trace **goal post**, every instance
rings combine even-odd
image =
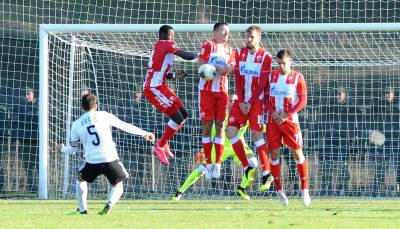
[[[120,117],[120,111],[130,120],[137,121],[135,125],[160,135],[164,125],[159,113],[146,102],[141,102],[136,109],[130,108],[132,89],[140,87],[143,82],[148,53],[156,40],[158,31],[162,24],[41,24],[39,36],[39,64],[40,82],[39,113],[39,199],[68,197],[68,186],[71,182],[70,169],[75,170],[79,159],[65,158],[63,164],[54,153],[54,144],[62,142],[66,143],[67,120],[74,121],[79,115],[79,109],[76,109],[79,92],[87,88],[97,92],[102,107]],[[326,101],[332,99],[335,90],[340,86],[348,87],[363,108],[370,106],[370,100],[376,99],[377,95],[363,92],[364,87],[370,86],[379,91],[388,85],[398,89],[397,77],[400,61],[399,39],[400,23],[330,23],[326,24],[258,24],[263,30],[262,45],[273,54],[283,47],[294,51],[294,66],[303,72],[309,85],[310,95],[309,109],[304,112],[305,134],[308,138],[305,143],[313,151],[337,148],[334,144],[328,145],[319,141],[324,135],[313,129],[313,125],[325,126],[332,123],[327,121],[321,111],[327,107]],[[177,189],[192,168],[192,157],[200,147],[200,128],[198,120],[196,97],[197,89],[194,63],[177,60],[176,66],[190,72],[188,82],[174,82],[177,91],[193,116],[178,135],[180,140],[190,140],[184,143],[174,139],[172,150],[176,150],[178,156],[172,163],[171,168],[165,168],[151,161],[148,143],[143,149],[140,145],[144,142],[118,132],[114,135],[118,141],[125,143],[117,149],[123,152],[125,158],[140,159],[141,162],[129,161],[128,172],[134,172],[140,175],[128,182],[128,190],[133,196],[138,191],[144,191],[139,198],[163,198]],[[201,44],[211,37],[213,24],[170,24],[174,29],[178,46],[191,51],[199,51]],[[218,190],[230,188],[234,191],[234,185],[238,178],[238,167],[231,163],[230,171],[225,178],[211,184],[204,182],[191,195],[197,199],[200,193],[213,197],[233,192]],[[230,45],[235,48],[244,46],[244,32],[252,24],[230,24]],[[322,189],[318,176],[320,156],[310,153],[308,157],[315,156],[315,172],[310,175],[315,183],[313,189],[316,193]],[[360,178],[352,177],[356,191],[361,191]],[[366,73],[362,78],[352,78],[348,73],[354,74],[357,70]],[[363,168],[357,166],[370,166],[361,163],[352,168],[358,177]],[[385,82],[378,85],[372,77],[376,73]],[[133,112],[142,112],[138,116],[141,120],[134,120],[136,116],[129,116]],[[331,184],[337,192],[336,180],[330,179]],[[371,196],[373,191],[367,188],[364,196]],[[363,134],[374,127],[367,126],[362,130]],[[334,176],[340,179],[342,175],[337,170]],[[324,146],[316,149],[310,146],[319,144]],[[354,120],[341,121],[353,125]],[[391,147],[392,152],[398,152],[399,148]],[[145,159],[137,154],[146,154]],[[360,126],[368,122],[359,121]],[[252,141],[248,138],[249,145],[253,146]],[[373,115],[366,113],[366,119]],[[231,82],[230,91],[235,86]],[[356,137],[366,139],[364,135]],[[145,175],[148,170],[152,175]],[[364,100],[358,98],[366,95]],[[369,179],[366,186],[371,185]]]

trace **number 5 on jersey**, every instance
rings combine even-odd
[[[95,126],[93,125],[90,126],[87,127],[88,132],[90,135],[94,135],[96,137],[96,141],[92,141],[93,145],[97,145],[96,146],[100,144],[99,136],[98,136],[97,132],[96,132],[90,129],[95,128]]]

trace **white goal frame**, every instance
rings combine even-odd
[[[157,32],[162,24],[41,24],[39,28],[39,77],[40,81],[39,110],[39,199],[48,199],[48,150],[49,146],[48,141],[49,137],[48,133],[49,127],[48,118],[49,99],[48,76],[49,56],[48,49],[49,45],[48,38],[49,33],[88,32]],[[400,32],[400,23],[331,23],[325,24],[321,23],[319,24],[258,24],[263,30],[263,32],[355,32]],[[211,32],[213,28],[213,24],[170,24],[174,29],[175,32]],[[252,24],[230,24],[230,32],[243,32]],[[74,74],[70,72],[70,78]]]

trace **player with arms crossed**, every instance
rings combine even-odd
[[[289,147],[293,154],[300,179],[301,193],[302,203],[307,207],[311,202],[308,187],[308,178],[307,165],[303,151],[302,136],[299,124],[298,112],[306,106],[307,102],[307,89],[304,77],[300,72],[295,71],[291,69],[292,59],[290,51],[286,50],[280,50],[277,54],[277,58],[278,70],[272,71],[266,83],[265,95],[266,97],[266,105],[268,110],[267,131],[267,139],[270,151],[270,155],[271,159],[270,163],[272,176],[274,177],[275,188],[280,199],[281,205],[288,205],[288,200],[283,190],[280,175],[280,165],[279,160],[280,148],[282,143]]]
[[[254,174],[258,163],[250,163],[246,156],[244,146],[242,141],[237,134],[241,126],[245,125],[249,121],[250,128],[252,137],[256,147],[262,166],[263,175],[261,183],[260,190],[264,191],[268,189],[273,181],[273,177],[271,177],[268,157],[267,153],[268,149],[263,134],[263,129],[264,123],[263,118],[264,108],[263,104],[264,98],[264,93],[254,98],[253,93],[259,86],[262,77],[266,78],[271,71],[272,55],[260,46],[261,36],[262,31],[260,27],[256,26],[250,26],[246,31],[247,35],[246,40],[246,46],[236,50],[234,55],[235,59],[234,71],[235,79],[235,87],[238,98],[230,109],[228,121],[227,135],[237,156],[240,160],[244,169],[244,174],[241,183],[238,188],[237,193],[244,199],[250,199],[245,190],[252,183]]]
[[[150,55],[146,79],[144,85],[144,94],[148,101],[160,111],[170,117],[170,119],[161,138],[156,141],[153,152],[158,158],[163,165],[170,165],[167,157],[174,157],[174,154],[170,150],[168,143],[182,126],[189,114],[183,106],[183,102],[179,99],[175,93],[170,89],[166,83],[166,79],[171,79],[175,77],[181,78],[187,75],[181,71],[174,73],[169,72],[173,64],[174,54],[186,60],[192,60],[197,57],[197,53],[193,52],[187,52],[180,49],[174,41],[174,32],[172,27],[168,25],[162,25],[159,30],[159,41],[156,42]]]
[[[200,78],[199,84],[200,110],[200,117],[202,121],[202,146],[205,156],[207,172],[205,178],[209,180],[212,178],[219,178],[222,160],[222,156],[224,151],[223,124],[226,117],[226,110],[229,98],[228,93],[228,83],[227,78],[228,74],[231,70],[230,66],[233,55],[233,49],[227,44],[229,33],[229,24],[221,22],[214,25],[213,32],[213,38],[208,41],[203,45],[199,55],[198,63],[198,67],[206,63],[212,64],[216,67],[217,73],[213,80],[206,81],[206,80]],[[216,152],[216,160],[214,165],[212,164],[211,155],[213,144]],[[211,140],[211,130],[213,125],[215,125],[216,133],[214,140]]]
[[[128,174],[124,166],[119,160],[115,144],[112,138],[111,127],[113,126],[132,134],[143,136],[146,141],[154,141],[154,134],[145,131],[137,127],[122,121],[115,116],[105,111],[97,111],[97,106],[96,97],[92,94],[87,94],[82,97],[81,108],[85,112],[80,118],[73,122],[71,129],[70,145],[65,147],[63,143],[57,146],[57,151],[66,154],[75,153],[78,149],[78,144],[80,140],[83,145],[84,151],[85,164],[79,168],[76,183],[76,195],[79,207],[76,212],[82,214],[87,214],[87,198],[88,190],[87,183],[92,183],[99,175],[103,174],[107,177],[108,181],[111,185],[111,189],[108,200],[106,204],[99,214],[107,214],[120,198],[123,192],[123,180],[127,178]]]

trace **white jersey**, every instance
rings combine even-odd
[[[84,114],[72,124],[70,140],[72,145],[69,147],[63,147],[62,152],[73,151],[77,149],[78,143],[80,141],[82,142],[84,149],[84,157],[87,163],[95,164],[109,162],[119,159],[116,148],[116,145],[112,138],[112,126],[132,134],[144,136],[149,133],[133,125],[122,121],[112,114],[104,111],[89,111]]]

